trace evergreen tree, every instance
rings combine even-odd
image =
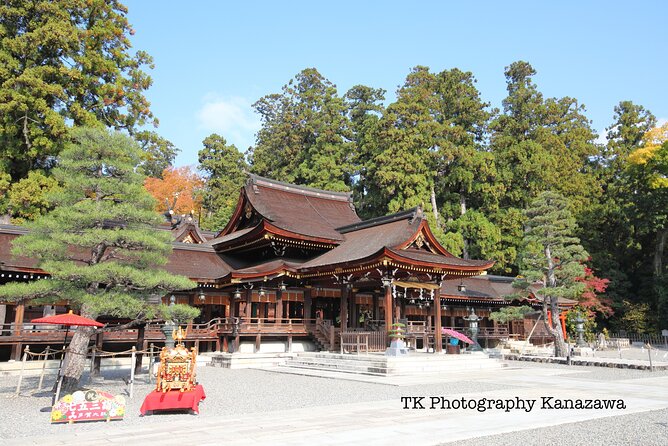
[[[149,297],[163,295],[172,291],[192,288],[196,285],[187,278],[170,274],[160,268],[166,261],[171,249],[170,233],[154,229],[162,219],[154,210],[154,199],[143,189],[143,177],[135,171],[140,161],[140,153],[135,143],[126,136],[96,128],[77,128],[72,133],[72,140],[62,152],[53,176],[64,185],[51,198],[51,203],[57,205],[53,210],[27,225],[30,232],[14,241],[13,254],[39,259],[39,267],[51,274],[51,279],[25,283],[11,283],[0,287],[0,298],[20,302],[38,299],[42,302],[66,301],[84,316],[91,318],[104,315],[141,320],[163,315],[168,307],[149,304]],[[75,332],[68,349],[63,385],[64,392],[75,388],[83,371],[87,347],[92,330],[88,327],[78,327]],[[194,309],[187,314],[194,318],[198,313]]]
[[[0,102],[0,158],[5,165],[0,169],[10,174],[14,182],[26,177],[29,170],[50,167],[66,139],[69,121],[75,125],[91,125],[99,123],[112,128],[133,131],[146,122],[156,123],[143,92],[151,85],[151,78],[142,71],[142,67],[151,65],[152,59],[142,50],[131,55],[129,36],[134,33],[127,20],[127,9],[117,0],[7,0],[0,4]]]
[[[378,153],[377,134],[379,122],[385,110],[382,103],[385,98],[385,90],[373,88],[361,85],[355,85],[344,96],[349,116],[353,142],[355,149],[353,153],[353,171],[352,176],[354,197],[358,215],[364,218],[371,218],[379,215],[377,208],[380,204],[373,200],[378,197],[377,187],[369,178],[369,169],[372,161]]]
[[[282,93],[265,96],[254,104],[255,109],[261,116],[262,126],[257,135],[256,145],[248,151],[251,169],[254,173],[275,179],[329,190],[340,191],[349,190],[352,183],[353,161],[350,127],[343,99],[337,96],[336,86],[323,77],[316,69],[310,68],[302,71],[284,87]]]
[[[525,213],[526,219],[526,229],[522,244],[520,271],[524,277],[519,284],[526,290],[531,283],[540,282],[543,286],[536,293],[543,302],[542,308],[544,321],[547,329],[555,338],[555,356],[563,357],[567,356],[567,347],[564,340],[559,318],[559,298],[568,298],[575,299],[581,296],[585,288],[581,278],[585,276],[585,268],[582,262],[588,258],[588,254],[580,244],[580,240],[574,236],[578,227],[569,209],[569,205],[565,197],[550,191],[540,193],[536,199],[531,202]],[[551,319],[547,318],[550,310]]]
[[[222,230],[231,218],[238,200],[240,190],[243,186],[246,179],[248,166],[242,153],[233,145],[228,145],[224,137],[213,134],[203,140],[204,149],[199,151],[199,168],[208,175],[203,193],[203,203],[206,210],[206,215],[202,223],[202,227],[216,231]]]

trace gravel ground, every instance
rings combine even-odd
[[[249,369],[234,370],[202,366],[198,371],[198,379],[206,390],[207,398],[200,406],[200,417],[268,412],[295,408],[394,399],[407,395],[446,395],[506,389],[510,386],[467,380],[411,386],[398,386],[285,374]],[[542,444],[599,444],[593,439],[612,438],[605,444],[668,444],[668,410],[636,414],[487,437],[462,444],[530,444],[534,444],[538,437]],[[34,393],[30,390],[37,387],[37,377],[24,377],[22,397],[13,397],[18,377],[11,376],[0,378],[0,439],[54,434],[77,431],[104,429],[104,422],[80,423],[68,426],[50,424],[50,412],[39,409],[50,409],[51,393],[46,391]],[[578,378],[606,381],[668,375],[668,371],[652,372],[638,370],[616,369],[507,361],[510,368],[560,368],[566,377],[571,373],[577,374]],[[144,383],[146,375],[140,375],[135,383],[134,398],[128,401],[124,421],[113,421],[127,426],[167,422],[189,416],[181,413],[154,415],[140,418],[139,409],[145,396],[153,390],[154,384]],[[127,395],[128,388],[122,379],[128,372],[103,371],[104,380],[86,387]],[[45,386],[52,386],[54,377],[45,380]],[[651,432],[651,435],[637,436],[642,432]]]
[[[540,363],[521,361],[503,361],[509,368],[551,368],[563,370],[565,377],[571,373],[576,374],[578,378],[606,381],[610,381],[632,379],[645,378],[659,376],[668,376],[668,370],[659,370],[651,372],[647,370],[625,369],[590,366],[567,365],[554,363]]]
[[[554,446],[569,445],[608,446],[638,445],[649,446],[663,446],[668,445],[668,409],[610,417],[535,429],[482,437],[447,444],[455,444],[459,446],[510,446],[539,444],[543,446]]]
[[[197,372],[198,381],[204,386],[207,397],[200,405],[200,417],[268,412],[295,408],[394,399],[398,401],[401,396],[416,394],[445,395],[503,389],[509,387],[492,384],[469,381],[456,381],[445,383],[403,387],[388,385],[320,378],[247,369],[225,369],[213,367],[200,367]],[[50,412],[39,412],[43,408],[50,408],[51,392],[31,393],[30,389],[37,389],[37,377],[24,378],[21,397],[13,397],[18,377],[2,377],[0,386],[0,439],[53,434],[73,430],[92,430],[104,428],[104,422],[78,423],[68,426],[50,424]],[[183,413],[167,414],[162,413],[140,418],[139,409],[145,396],[153,390],[154,384],[144,384],[145,374],[136,379],[133,399],[127,399],[126,414],[123,421],[111,421],[125,426],[168,421],[172,419],[183,419]],[[105,380],[99,384],[84,386],[127,396],[128,388],[118,373],[103,372]],[[45,380],[45,386],[53,384],[54,377]]]

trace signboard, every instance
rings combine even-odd
[[[124,397],[120,395],[116,396],[104,391],[87,390],[85,391],[77,391],[71,394],[66,395],[62,398],[52,407],[51,418],[51,423],[70,423],[84,421],[106,421],[123,419],[125,411],[125,401]]]
[[[662,336],[667,337],[668,337],[668,329],[664,329],[663,331],[662,329]]]

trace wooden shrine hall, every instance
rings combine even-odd
[[[435,238],[420,208],[363,221],[356,214],[351,194],[313,189],[251,175],[240,194],[235,211],[226,227],[216,234],[201,230],[192,216],[169,216],[169,222],[157,230],[170,230],[174,236],[173,251],[165,269],[188,277],[199,285],[196,289],[163,297],[163,302],[186,303],[201,308],[202,314],[190,327],[188,339],[206,349],[237,351],[243,340],[254,341],[258,351],[263,340],[284,340],[290,347],[293,338],[310,339],[323,349],[337,349],[341,333],[366,330],[385,334],[392,323],[402,321],[408,324],[408,333],[431,334],[435,352],[442,349],[441,326],[457,328],[472,307],[484,321],[493,309],[508,304],[493,288],[494,277],[479,276],[493,265],[494,261],[461,259],[447,252]],[[44,333],[24,322],[49,312],[62,312],[68,303],[62,301],[57,308],[26,305],[0,305],[0,347],[12,345],[13,358],[24,344],[56,344],[64,339],[55,330],[44,340]],[[42,280],[49,272],[37,269],[35,259],[15,258],[10,253],[11,240],[26,232],[21,227],[0,224],[0,283],[15,280]],[[107,333],[103,342],[164,342],[164,336],[158,326],[147,325],[142,333]],[[497,337],[509,334],[487,320],[481,330],[481,336]]]

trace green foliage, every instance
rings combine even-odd
[[[254,104],[255,109],[261,116],[263,127],[258,131],[256,144],[249,152],[251,168],[254,173],[275,179],[329,190],[340,191],[349,190],[352,182],[350,174],[353,170],[353,148],[351,142],[352,135],[346,114],[347,110],[343,99],[337,96],[336,86],[323,77],[316,69],[310,68],[302,71],[284,87],[282,94],[273,94],[265,96]]]
[[[653,319],[650,306],[648,303],[634,303],[625,300],[623,303],[623,308],[621,317],[619,320],[619,329],[624,330],[630,333],[637,333],[642,334],[655,332],[651,323]]]
[[[523,319],[527,314],[533,312],[532,308],[528,306],[509,306],[501,308],[497,311],[492,312],[488,318],[499,323],[507,323],[511,321]]]
[[[57,207],[27,225],[29,233],[15,240],[12,250],[14,254],[38,259],[40,268],[50,273],[52,279],[28,283],[13,283],[0,287],[0,299],[7,301],[24,301],[37,298],[54,301],[66,300],[85,315],[93,318],[102,314],[135,319],[151,318],[158,314],[158,307],[147,302],[151,296],[177,290],[191,288],[196,285],[187,278],[173,275],[159,268],[166,263],[166,259],[171,250],[171,235],[162,231],[155,231],[154,227],[161,219],[153,210],[155,201],[143,188],[143,176],[137,173],[141,152],[130,138],[119,133],[110,133],[100,128],[79,128],[72,131],[72,140],[63,151],[52,176],[64,186],[49,193],[49,205]]]
[[[135,133],[134,138],[139,144],[142,151],[141,160],[141,165],[142,171],[146,176],[156,178],[162,178],[162,174],[165,169],[171,166],[179,150],[171,142],[152,131],[144,131],[146,130]]]
[[[577,306],[566,313],[566,318],[565,322],[566,330],[571,340],[578,340],[578,333],[576,327],[577,325],[576,320],[580,317],[584,320],[583,325],[584,330],[583,335],[584,339],[588,342],[594,342],[596,339],[596,334],[598,330],[597,324],[593,316],[588,316],[588,311],[585,309]]]
[[[199,168],[205,172],[208,176],[203,194],[203,204],[207,211],[206,216],[202,223],[203,228],[213,230],[219,230],[223,229],[231,217],[237,203],[239,192],[244,183],[248,166],[241,152],[233,145],[228,145],[224,138],[216,134],[212,134],[203,141],[204,148],[199,151]]]
[[[27,177],[13,184],[8,193],[9,204],[13,217],[13,223],[17,224],[21,224],[28,220],[33,220],[46,213],[51,208],[48,198],[48,193],[57,193],[59,186],[57,181],[53,178],[47,176],[38,170],[34,170],[29,173]]]
[[[129,36],[134,33],[127,20],[127,9],[117,0],[56,0],[46,1],[6,0],[0,6],[0,158],[5,164],[4,169],[16,181],[27,176],[28,171],[37,168],[48,169],[64,145],[70,122],[76,125],[93,125],[98,123],[113,128],[132,131],[145,123],[155,121],[143,93],[151,84],[151,78],[142,71],[142,67],[151,65],[152,59],[141,50],[131,56]]]
[[[187,323],[191,321],[200,315],[200,310],[197,308],[181,304],[175,304],[173,305],[160,305],[158,309],[158,317],[163,320],[170,320],[179,325]]]

